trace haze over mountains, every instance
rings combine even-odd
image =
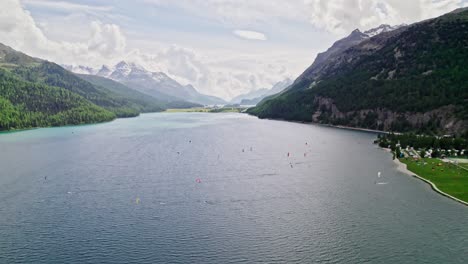
[[[292,80],[288,78],[284,80],[279,82],[274,85],[270,89],[264,88],[259,89],[245,94],[242,94],[233,98],[230,102],[232,104],[251,105],[255,105],[266,97],[272,95],[282,92],[285,89],[290,85],[292,84]]]
[[[192,85],[182,85],[162,72],[150,72],[138,64],[122,61],[111,67],[104,65],[99,70],[83,66],[65,66],[68,70],[81,74],[96,75],[114,80],[141,92],[167,102],[182,101],[186,101],[203,105],[211,105],[224,104],[227,102],[220,98],[199,93]]]
[[[457,134],[465,134],[468,130],[468,68],[466,64],[468,56],[468,11],[465,7],[437,18],[397,28],[383,27],[370,33],[355,31],[345,38],[338,41],[327,51],[318,55],[314,63],[299,76],[288,90],[278,95],[265,99],[256,107],[248,112],[263,118],[276,118],[303,121],[310,121],[328,124],[393,131],[414,131],[440,134],[444,133]]]

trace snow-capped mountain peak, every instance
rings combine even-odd
[[[131,65],[124,61],[122,61],[115,65],[112,75],[127,76],[129,75],[132,70]]]
[[[165,73],[161,72],[152,72],[151,75],[154,80],[160,82],[162,82],[168,79],[168,77]]]
[[[122,83],[130,88],[134,89],[164,101],[186,101],[203,104],[225,104],[226,102],[219,98],[202,94],[197,91],[193,86],[189,85],[186,86],[182,85],[163,72],[152,72],[133,62],[121,61],[112,67],[104,65],[98,70],[89,71],[85,73],[96,75],[114,80]],[[75,67],[76,68],[66,67],[70,70],[77,73],[83,73],[74,71],[74,69],[82,69]]]
[[[372,37],[380,34],[385,32],[389,32],[405,26],[405,24],[393,26],[391,26],[387,24],[383,24],[373,29],[370,29],[364,32],[368,37]]]
[[[383,24],[375,28],[362,32],[358,29],[356,29],[349,35],[337,41],[326,51],[318,54],[315,60],[312,65],[308,68],[297,78],[295,82],[297,82],[307,78],[307,79],[311,79],[316,78],[321,75],[323,68],[327,61],[340,54],[346,50],[361,43],[366,40],[382,33],[389,32],[400,28],[406,26],[405,24],[394,26]]]

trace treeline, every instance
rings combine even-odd
[[[109,121],[115,118],[115,114],[91,103],[82,97],[64,89],[41,84],[28,82],[20,79],[5,70],[0,68],[0,130],[20,129],[25,128],[79,124]]]
[[[393,151],[397,150],[399,145],[402,149],[409,148],[419,149],[426,150],[433,149],[432,153],[435,158],[440,155],[442,150],[452,150],[452,149],[460,151],[464,150],[468,150],[468,134],[461,137],[452,137],[450,136],[440,137],[414,134],[412,133],[398,135],[396,134],[379,135],[377,142],[379,146],[385,148],[390,147]]]

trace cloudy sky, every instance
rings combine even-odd
[[[153,71],[163,71],[183,84],[191,83],[201,92],[229,99],[241,93],[269,86],[288,77],[295,78],[312,63],[317,53],[327,49],[335,40],[348,34],[355,28],[368,29],[384,23],[393,24],[409,23],[437,16],[468,4],[467,0],[252,0],[0,0],[0,42],[31,55],[59,63],[99,67],[103,64],[112,65],[121,60],[135,62]]]

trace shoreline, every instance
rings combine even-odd
[[[121,117],[117,117],[111,120],[99,122],[94,122],[78,124],[68,124],[56,126],[50,126],[36,127],[24,128],[16,129],[4,130],[0,131],[0,136],[3,134],[17,133],[32,130],[34,130],[46,128],[54,128],[75,127],[92,125],[96,125],[114,122],[115,121],[119,119],[127,119],[136,118],[144,114],[159,113],[165,112],[163,111],[159,112],[140,112],[137,116]]]
[[[413,172],[408,169],[406,164],[402,163],[399,159],[395,157],[393,161],[397,166],[397,170],[403,173],[416,178],[430,185],[432,190],[445,197],[451,199],[456,202],[460,203],[468,207],[468,202],[464,201],[442,191],[431,181],[420,176]],[[329,127],[341,129],[357,131],[370,133],[383,134],[391,134],[392,132],[389,132],[384,131],[353,127],[343,126],[338,126],[327,124],[323,124],[312,122],[284,120],[285,119],[275,119],[265,118],[268,120],[284,121],[288,122],[317,125],[325,127]],[[386,148],[380,148],[386,151],[392,153],[390,149]],[[401,134],[399,133],[393,132],[396,134]]]
[[[99,122],[86,123],[78,124],[70,124],[55,126],[34,127],[29,128],[13,129],[8,130],[0,131],[0,136],[3,134],[10,134],[23,132],[33,130],[35,130],[47,128],[56,128],[75,127],[86,126],[103,124],[108,123],[110,123],[118,119],[133,118],[135,117],[122,117],[120,118],[115,118],[111,120],[107,121]]]
[[[365,132],[381,134],[398,134],[400,133],[394,132],[390,132],[379,130],[370,129],[354,127],[345,126],[337,125],[330,125],[320,124],[318,125],[322,125],[330,127],[337,128],[341,129],[358,131]]]
[[[356,131],[372,133],[381,134],[396,134],[398,135],[402,133],[397,132],[392,132],[379,130],[362,128],[356,127],[338,125],[324,124],[323,124],[311,121],[306,121],[290,120],[278,118],[260,118],[257,116],[249,113],[245,113],[251,116],[257,117],[259,119],[271,120],[276,121],[282,121],[295,123],[304,124],[319,125],[317,126],[336,128],[340,129]]]
[[[392,161],[397,165],[397,170],[403,173],[416,178],[430,185],[433,190],[441,195],[460,203],[466,206],[468,206],[468,202],[466,202],[442,191],[439,189],[437,187],[434,183],[429,180],[422,177],[413,172],[408,169],[406,164],[402,163],[398,158],[396,158]],[[391,152],[388,148],[383,150]]]
[[[0,135],[5,134],[15,133],[27,131],[32,130],[40,129],[41,128],[45,128],[43,127],[33,127],[29,128],[13,129],[8,130],[4,130],[0,131]]]

